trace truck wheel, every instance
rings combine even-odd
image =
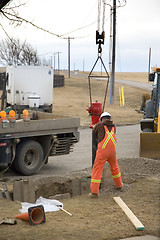
[[[14,161],[14,166],[17,172],[22,174],[25,175],[31,175],[37,172],[43,164],[44,154],[42,146],[37,142],[32,140],[27,140],[22,142],[18,145],[18,147],[16,153],[16,157]]]

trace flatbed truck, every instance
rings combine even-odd
[[[23,175],[32,175],[38,172],[44,164],[47,164],[49,156],[53,156],[57,155],[68,154],[72,151],[73,144],[79,141],[79,134],[78,129],[80,125],[80,118],[56,117],[54,119],[54,115],[50,113],[41,113],[36,112],[37,120],[27,120],[19,119],[15,121],[8,122],[7,120],[0,122],[0,171],[2,172],[9,167],[16,172]],[[43,119],[49,117],[51,119]],[[42,114],[45,117],[41,117]]]

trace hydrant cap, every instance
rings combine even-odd
[[[110,117],[111,119],[111,115],[107,112],[103,112],[100,117],[100,121],[101,121],[103,117]]]

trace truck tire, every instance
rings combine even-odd
[[[44,154],[42,146],[38,142],[31,140],[27,140],[20,143],[19,144],[17,148],[16,155],[14,162],[14,167],[17,172],[28,176],[28,175],[32,175],[38,171],[43,164]]]

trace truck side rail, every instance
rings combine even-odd
[[[53,119],[35,120],[31,120],[28,122],[26,122],[22,120],[18,121],[18,119],[13,127],[9,122],[8,122],[6,127],[4,128],[2,127],[2,123],[0,123],[1,127],[0,128],[0,136],[2,137],[15,138],[26,137],[39,136],[56,134],[74,132],[75,132],[76,135],[77,130],[80,125],[80,119],[78,118],[66,118],[62,119]]]

